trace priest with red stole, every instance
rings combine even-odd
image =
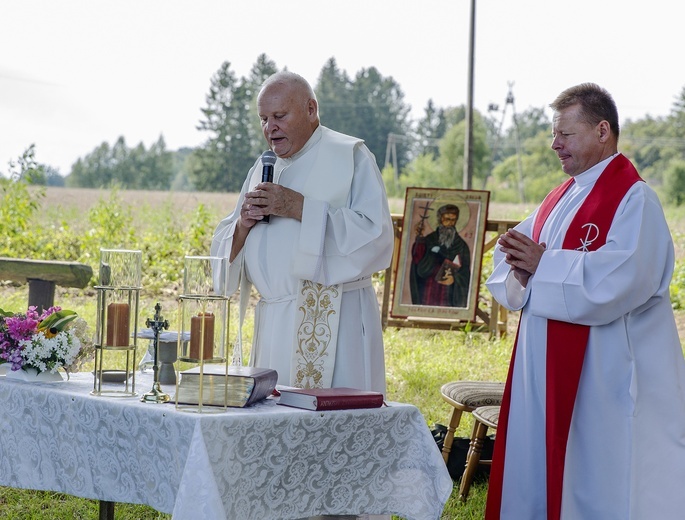
[[[486,285],[497,300],[509,310],[522,310],[497,431],[485,520],[632,520],[685,518],[685,362],[668,293],[674,265],[674,248],[660,202],[626,157],[618,152],[619,123],[616,105],[608,92],[594,84],[582,84],[563,91],[550,106],[554,110],[552,147],[569,179],[551,192],[532,215],[500,237],[494,256],[495,268]]]

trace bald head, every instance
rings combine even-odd
[[[257,106],[264,136],[269,146],[279,158],[287,158],[301,150],[319,125],[318,104],[314,93],[308,82],[300,75],[287,71],[283,71],[270,76],[263,84],[257,99]]]
[[[316,99],[315,93],[309,83],[300,75],[289,71],[282,71],[274,74],[267,78],[262,85],[260,91],[259,96],[272,85],[279,85],[286,86],[295,90],[307,98]]]

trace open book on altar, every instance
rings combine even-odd
[[[262,400],[271,395],[276,386],[278,375],[276,371],[272,369],[244,366],[227,366],[223,364],[204,364],[202,375],[202,404],[216,406],[245,407]],[[180,377],[177,390],[177,400],[179,404],[198,405],[200,398],[200,365],[191,369],[180,372]]]
[[[288,387],[279,389],[281,395],[277,404],[318,411],[325,410],[337,410],[363,408],[377,408],[382,406],[384,402],[382,393],[343,387],[334,388],[301,389]]]

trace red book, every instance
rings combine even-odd
[[[294,388],[281,389],[278,404],[299,408],[319,411],[324,410],[335,410],[365,408],[377,408],[383,406],[383,394],[376,392],[343,387],[335,388],[300,389]]]

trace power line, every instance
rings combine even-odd
[[[621,134],[620,139],[621,142],[629,141],[634,144],[643,145],[655,144],[664,147],[672,147],[685,146],[685,138],[654,137],[637,137],[629,135]]]

